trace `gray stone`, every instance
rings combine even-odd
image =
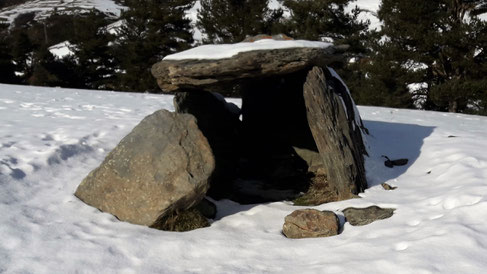
[[[369,224],[375,221],[390,218],[395,210],[391,208],[381,208],[377,206],[371,206],[366,208],[348,208],[343,210],[346,220],[353,226],[361,226]]]
[[[308,167],[308,171],[313,173],[316,174],[323,175],[325,174],[323,162],[320,153],[314,150],[303,148],[297,147],[293,147],[293,148],[297,155],[307,163]]]
[[[335,213],[328,211],[320,211],[313,209],[306,209],[302,210],[297,210],[285,217],[285,222],[283,226],[283,234],[289,238],[300,238],[323,237],[327,237],[337,235],[340,229],[340,225],[339,220]]]
[[[327,48],[295,48],[271,50],[261,50],[242,52],[230,58],[211,60],[196,60],[192,59],[182,60],[164,60],[152,66],[152,73],[163,92],[173,92],[187,88],[223,92],[228,92],[223,95],[232,94],[231,89],[245,80],[252,79],[260,79],[272,76],[289,74],[300,71],[306,70],[314,66],[324,66],[337,61],[343,59],[343,55],[334,53],[338,50],[332,46]]]
[[[175,108],[177,113],[187,113],[196,117],[198,126],[207,139],[212,149],[215,159],[215,171],[212,176],[209,195],[215,198],[220,198],[229,188],[229,181],[233,180],[235,175],[239,159],[240,142],[239,137],[241,122],[239,119],[240,114],[240,110],[236,105],[226,102],[223,96],[203,91],[192,91],[190,92],[177,92],[174,101]]]
[[[77,188],[75,195],[86,203],[101,210],[112,214],[120,220],[142,225],[152,226],[163,219],[165,215],[177,211],[182,211],[190,208],[202,200],[209,186],[208,180],[214,169],[214,158],[207,140],[198,128],[194,117],[188,114],[177,114],[164,110],[160,110],[144,118],[108,155],[101,165],[89,174]]]
[[[367,187],[364,164],[363,154],[365,150],[359,127],[354,119],[355,115],[350,110],[353,106],[347,107],[347,99],[351,101],[351,98],[345,98],[345,95],[340,96],[339,89],[340,87],[330,74],[326,77],[322,68],[314,67],[309,73],[306,81],[304,85],[303,93],[307,111],[308,122],[315,141],[323,162],[327,185],[331,192],[336,192],[338,200],[354,198],[358,193],[363,191]]]

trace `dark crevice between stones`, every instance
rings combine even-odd
[[[304,84],[308,82],[310,71],[304,70],[288,74],[240,80],[234,82],[234,86],[225,86],[232,91],[238,91],[242,98],[242,110],[233,113],[221,95],[217,95],[211,90],[181,90],[177,92],[174,101],[176,112],[189,113],[196,117],[198,126],[207,139],[213,151],[216,165],[207,195],[217,200],[230,199],[241,204],[249,204],[288,200],[294,201],[296,205],[317,205],[346,198],[353,198],[366,187],[363,156],[366,152],[360,131],[363,126],[362,121],[354,121],[355,111],[352,100],[342,82],[333,76],[326,67],[321,74],[326,87],[316,82],[312,83],[325,91],[322,95],[319,91],[318,96],[324,96],[325,101],[334,96],[342,98],[343,103],[336,99],[331,99],[331,117],[327,117],[332,125],[343,131],[337,135],[343,137],[338,142],[340,151],[335,151],[337,159],[343,157],[345,149],[349,150],[352,159],[357,167],[348,171],[351,175],[351,186],[337,186],[337,181],[330,181],[326,173],[326,168],[314,137],[308,115],[310,111],[315,111],[312,117],[323,117],[324,113],[321,109],[327,105],[314,105],[312,110],[304,98]],[[340,159],[337,164],[345,164],[344,160]],[[340,111],[345,112],[347,117],[341,116]],[[329,130],[321,127],[320,132]],[[328,91],[335,95],[325,95]]]
[[[207,195],[216,199],[230,199],[242,204],[248,204],[287,200],[294,200],[305,193],[312,192],[305,198],[298,201],[303,204],[317,204],[334,200],[336,190],[322,189],[323,175],[315,176],[320,166],[319,154],[308,124],[303,94],[303,84],[306,80],[307,70],[288,75],[240,81],[237,88],[242,95],[241,121],[239,118],[240,113],[233,115],[229,114],[224,102],[217,99],[211,92],[205,91],[187,90],[177,93],[174,99],[176,111],[182,113],[189,113],[195,116],[199,127],[208,140],[215,156],[216,168],[211,180],[211,185]],[[317,198],[327,191],[326,198]]]
[[[276,76],[258,80],[248,81],[242,86],[242,144],[243,152],[240,158],[238,176],[244,180],[257,182],[254,186],[256,190],[261,189],[261,195],[249,193],[243,196],[241,191],[235,192],[241,196],[236,198],[242,203],[265,202],[280,200],[292,200],[309,187],[311,175],[308,171],[307,162],[298,156],[293,146],[309,150],[317,151],[314,141],[307,123],[306,110],[302,93],[302,85],[306,78],[306,72],[299,72],[284,76]]]

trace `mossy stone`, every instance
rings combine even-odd
[[[180,211],[176,211],[167,215],[163,218],[152,225],[151,224],[151,228],[154,228],[167,231],[172,231],[183,232],[205,227],[209,227],[210,225],[209,221],[205,218],[201,212],[194,208]]]

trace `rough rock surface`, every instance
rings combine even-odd
[[[315,141],[323,162],[329,190],[336,193],[338,200],[350,199],[367,187],[364,165],[363,153],[364,149],[363,140],[358,138],[362,134],[354,132],[361,130],[353,124],[354,115],[347,111],[346,101],[336,92],[337,88],[336,83],[330,86],[331,75],[325,76],[325,72],[320,67],[314,67],[309,73],[305,83],[303,92],[307,110],[308,122]]]
[[[210,189],[210,196],[220,198],[225,189],[229,187],[228,182],[234,178],[238,162],[240,143],[239,137],[241,122],[239,119],[240,110],[236,105],[226,102],[223,96],[205,91],[194,91],[190,92],[178,92],[174,98],[174,105],[177,113],[187,113],[196,117],[198,126],[207,139],[212,149],[215,159],[215,171],[213,174]]]
[[[322,158],[318,151],[313,150],[299,147],[293,147],[294,150],[299,157],[305,161],[308,167],[308,171],[309,171],[315,174],[324,175],[325,173]]]
[[[100,166],[89,174],[77,188],[75,195],[87,204],[114,215],[120,220],[142,225],[151,226],[168,214],[178,210],[185,210],[195,205],[202,200],[209,186],[208,180],[214,169],[214,158],[207,140],[198,128],[194,117],[188,114],[177,114],[164,110],[160,110],[144,118],[117,146],[106,158]]]
[[[305,206],[314,206],[329,202],[338,201],[340,199],[336,190],[332,185],[331,187],[325,175],[317,174],[311,179],[311,183],[307,191],[302,195],[293,201],[294,205]]]
[[[343,210],[346,220],[353,226],[361,226],[369,224],[375,221],[390,218],[395,210],[391,208],[381,208],[377,206],[371,206],[366,208],[348,208]]]
[[[283,233],[287,238],[292,238],[328,237],[339,234],[340,226],[338,218],[332,211],[321,211],[313,209],[305,209],[303,210],[297,210],[285,217],[285,222],[283,226]]]
[[[152,72],[160,87],[165,92],[171,92],[187,88],[192,89],[202,89],[211,91],[228,92],[227,94],[231,94],[231,90],[240,80],[262,78],[279,75],[284,75],[300,71],[309,69],[314,66],[325,66],[344,57],[334,53],[338,50],[334,47],[328,48],[295,48],[272,50],[263,50],[242,52],[230,58],[211,60],[164,60],[152,66]]]

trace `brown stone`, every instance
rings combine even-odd
[[[239,119],[240,114],[240,110],[236,105],[226,102],[223,96],[209,92],[203,91],[194,91],[190,92],[177,92],[174,98],[174,105],[177,113],[187,113],[193,115],[197,120],[198,127],[206,137],[212,149],[215,159],[215,170],[212,176],[212,180],[210,188],[209,195],[215,198],[220,198],[228,189],[230,181],[234,179],[239,159],[240,142],[239,138],[241,123]]]
[[[101,165],[89,174],[77,188],[75,195],[87,204],[114,215],[120,220],[142,225],[151,226],[166,215],[175,211],[189,209],[203,199],[209,186],[208,180],[214,169],[214,158],[207,140],[198,128],[195,119],[192,115],[172,113],[166,110],[160,110],[144,118],[108,155]]]
[[[289,238],[300,238],[323,237],[327,237],[337,235],[339,232],[340,226],[338,218],[335,213],[328,211],[321,211],[313,209],[306,209],[302,210],[297,210],[285,217],[285,222],[283,226],[283,234]]]
[[[192,59],[182,60],[164,60],[152,66],[152,74],[156,79],[161,89],[165,92],[172,92],[183,89],[202,89],[211,91],[228,92],[225,94],[231,94],[231,89],[244,80],[249,79],[260,79],[272,76],[289,74],[300,71],[306,70],[314,66],[325,66],[344,57],[339,54],[335,54],[337,48],[333,47],[327,48],[296,48],[252,51],[242,52],[230,58],[211,60],[196,60]]]

